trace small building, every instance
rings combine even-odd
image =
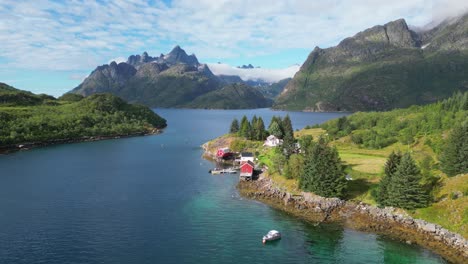
[[[248,161],[240,165],[240,179],[243,180],[252,180],[255,165],[254,164],[252,161]]]
[[[245,163],[249,161],[253,163],[254,161],[254,157],[252,153],[250,152],[241,152],[240,157],[240,164],[241,164]]]
[[[281,145],[283,142],[284,141],[280,139],[273,135],[269,135],[271,136],[268,136],[263,145],[263,146],[274,147]]]
[[[229,158],[233,156],[233,154],[229,148],[221,148],[217,150],[217,157],[220,158],[225,159]]]

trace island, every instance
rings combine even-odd
[[[6,153],[21,149],[29,149],[34,147],[62,143],[67,143],[98,140],[139,135],[158,134],[166,125],[166,120],[155,113],[146,106],[129,104],[118,97],[110,94],[96,94],[85,98],[81,95],[71,94],[66,94],[57,99],[51,96],[43,94],[37,95],[30,92],[20,90],[0,82],[0,153]]]

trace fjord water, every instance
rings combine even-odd
[[[355,231],[336,224],[312,225],[258,202],[241,198],[235,188],[237,175],[211,175],[207,173],[214,164],[201,158],[201,144],[226,132],[233,117],[240,117],[244,114],[262,116],[267,124],[273,114],[283,116],[288,112],[277,112],[266,109],[225,111],[205,110],[173,110],[163,109],[156,111],[168,120],[168,128],[161,135],[54,146],[0,156],[0,263],[445,263],[442,258],[418,246],[405,244],[377,235]],[[294,128],[300,128],[343,115],[339,113],[309,113],[289,112]],[[260,237],[271,229],[282,231],[283,239],[272,244],[262,245]]]

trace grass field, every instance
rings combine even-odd
[[[372,195],[372,191],[376,189],[383,174],[384,165],[388,157],[392,151],[410,152],[421,168],[424,159],[430,159],[432,166],[430,169],[430,174],[440,176],[439,184],[434,193],[434,202],[428,207],[409,212],[413,217],[423,219],[430,222],[439,224],[445,228],[458,233],[467,238],[468,236],[468,174],[461,175],[449,178],[437,168],[437,157],[431,148],[424,144],[425,137],[418,138],[412,145],[404,145],[400,143],[396,143],[382,149],[370,149],[362,148],[352,143],[349,137],[344,137],[331,142],[338,150],[341,159],[348,166],[346,172],[354,179],[348,182],[348,194],[347,199],[357,201],[361,201],[369,204],[376,205],[376,201]],[[324,135],[325,131],[319,128],[305,129],[295,132],[295,136],[312,135],[316,140],[320,135]],[[462,196],[455,198],[457,194]]]

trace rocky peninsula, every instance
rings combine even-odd
[[[307,192],[291,193],[263,173],[255,181],[240,181],[237,187],[242,196],[260,201],[273,207],[315,224],[323,223],[338,222],[347,227],[361,231],[382,234],[409,244],[415,243],[436,253],[453,263],[465,263],[468,258],[468,241],[462,236],[446,229],[439,225],[411,217],[402,210],[391,207],[381,208],[363,203],[343,200],[336,198],[325,198]],[[212,142],[203,144],[205,158],[216,158],[215,148],[221,142]]]

